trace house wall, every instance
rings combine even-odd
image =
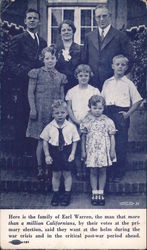
[[[34,8],[40,11],[41,15],[41,22],[39,32],[41,36],[47,39],[47,23],[48,15],[47,17],[48,10],[48,6],[65,6],[69,5],[80,6],[96,6],[98,2],[106,2],[107,0],[86,0],[88,1],[82,0],[16,0],[13,2],[9,1],[9,5],[6,0],[1,0],[1,14],[2,21],[6,20],[10,23],[15,23],[18,25],[24,25],[24,19],[25,11],[29,8]],[[108,5],[112,11],[112,23],[116,28],[121,29],[129,28],[133,26],[136,26],[144,24],[147,25],[147,11],[145,3],[141,0],[108,0]]]
[[[128,11],[127,18],[127,27],[129,28],[133,26],[146,25],[147,27],[147,0],[146,3],[141,0],[140,1],[136,0],[127,0],[127,13]]]

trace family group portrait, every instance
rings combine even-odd
[[[68,0],[2,0],[0,8],[1,13],[0,34],[1,39],[0,70],[0,90],[1,94],[0,111],[0,118],[1,130],[0,135],[1,209],[131,209],[146,208],[146,155],[147,135],[146,131],[147,109],[147,2],[142,0]]]

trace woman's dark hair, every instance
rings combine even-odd
[[[74,34],[76,32],[76,28],[73,22],[72,21],[67,19],[68,20],[63,20],[60,24],[58,28],[59,33],[61,34],[61,29],[63,24],[67,24],[68,25],[72,28]]]
[[[96,103],[101,103],[103,106],[104,108],[105,104],[105,100],[103,96],[95,95],[94,95],[89,99],[88,106],[90,109],[92,105],[93,106],[96,106],[98,104]]]

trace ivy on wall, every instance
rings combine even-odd
[[[131,76],[133,81],[137,87],[140,93],[144,98],[147,97],[146,81],[147,79],[147,28],[144,26],[138,28],[136,27],[131,28],[131,30],[128,30],[127,33],[131,40],[134,50],[134,64],[131,71]]]

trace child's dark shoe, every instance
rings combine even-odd
[[[65,192],[62,198],[60,203],[62,207],[63,206],[68,206],[70,204],[71,196],[71,192],[69,191],[65,191]]]
[[[57,191],[58,192],[54,192],[53,195],[51,202],[51,205],[54,206],[58,206],[59,204],[59,192]]]
[[[92,205],[97,206],[98,204],[98,194],[92,194],[91,199],[91,203]]]
[[[103,206],[105,205],[105,199],[104,194],[99,194],[98,197],[98,205]]]

